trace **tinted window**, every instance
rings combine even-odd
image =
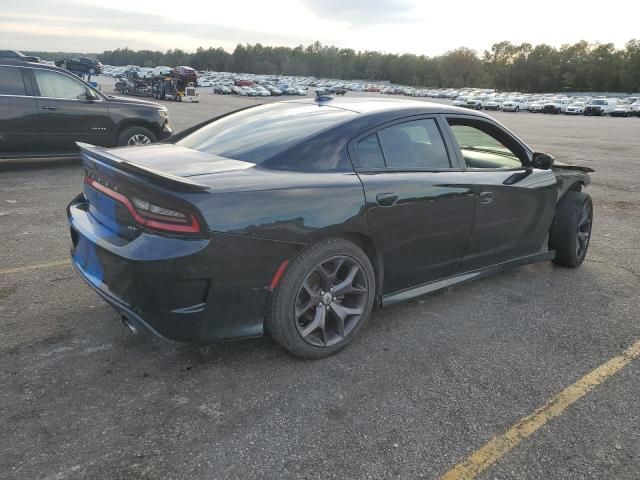
[[[456,139],[466,163],[469,168],[509,169],[520,168],[522,164],[517,154],[517,150],[507,137],[505,133],[483,122],[476,122],[468,120],[453,119],[449,121],[453,134]]]
[[[9,95],[25,95],[25,89],[20,68],[4,67],[0,67],[0,94]]]
[[[87,91],[87,87],[79,81],[73,79],[63,74],[53,71],[37,69],[33,69],[40,92],[40,96],[45,97],[65,99],[75,99],[84,98]]]
[[[450,168],[450,164],[445,146],[438,128],[433,119],[424,119],[395,125],[379,131],[378,134],[387,167],[402,169],[406,168],[437,169]]]
[[[362,168],[384,168],[385,166],[384,159],[377,135],[375,133],[358,141],[356,145],[356,149],[359,165]]]
[[[331,107],[299,103],[274,103],[240,111],[224,117],[198,130],[179,141],[178,145],[228,158],[245,161],[257,164],[283,151],[303,139],[327,128],[352,118],[356,113]]]

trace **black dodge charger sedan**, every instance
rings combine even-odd
[[[592,201],[581,189],[590,183],[589,168],[555,164],[551,155],[536,153],[499,123],[482,113],[424,102],[392,99],[336,99],[325,97],[259,105],[218,117],[177,135],[167,144],[109,149],[80,144],[85,171],[84,190],[68,205],[73,265],[85,281],[116,310],[132,331],[145,330],[168,339],[193,342],[262,335],[265,330],[282,346],[300,357],[321,358],[349,345],[376,306],[385,306],[513,266],[549,260],[571,268],[582,264],[588,247],[592,220]]]

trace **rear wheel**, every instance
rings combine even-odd
[[[338,352],[350,343],[370,315],[373,307],[375,291],[375,279],[372,266],[367,256],[358,246],[344,239],[335,238],[320,241],[303,251],[287,269],[285,274],[273,293],[266,318],[267,329],[276,342],[295,355],[309,359],[323,358]]]
[[[573,267],[579,266],[585,259],[590,240],[593,218],[593,209],[591,197],[583,192],[569,191],[560,201],[556,209],[556,213],[550,230],[549,241],[549,248],[556,251],[555,263],[562,266]]]
[[[139,126],[132,126],[123,130],[118,137],[118,146],[141,146],[153,143],[157,141],[155,135],[147,128]]]

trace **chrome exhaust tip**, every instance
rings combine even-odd
[[[121,317],[122,322],[133,334],[137,334],[140,332],[139,331],[123,314]]]

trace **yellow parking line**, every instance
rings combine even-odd
[[[558,416],[566,409],[588,393],[594,388],[615,374],[631,362],[640,357],[640,339],[620,354],[595,369],[553,397],[531,414],[523,418],[503,434],[495,437],[460,463],[455,466],[441,477],[441,480],[468,480],[474,478],[553,418]]]
[[[60,261],[45,263],[29,265],[20,267],[16,267],[8,269],[0,270],[0,275],[5,274],[9,274],[26,272],[34,270],[50,268],[66,265],[70,263],[68,259]]]

